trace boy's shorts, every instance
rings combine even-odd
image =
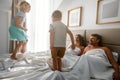
[[[66,48],[64,47],[53,47],[55,48],[51,50],[52,59],[53,58],[57,58],[58,57],[62,58],[64,56]]]

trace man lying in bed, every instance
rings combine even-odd
[[[119,74],[120,70],[119,72],[119,67],[113,56],[113,55],[109,48],[108,48],[104,46],[102,46],[102,37],[100,35],[96,34],[92,34],[90,37],[89,42],[88,40],[89,44],[88,45],[84,50],[83,54],[87,54],[87,52],[88,52],[95,49],[100,49],[104,51],[109,61],[113,67],[114,69],[114,73],[113,74],[114,80],[120,80],[119,78]],[[96,54],[97,54],[97,53],[96,52]],[[98,66],[99,66],[99,65],[98,64]]]

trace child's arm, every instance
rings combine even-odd
[[[66,49],[70,48],[71,46],[71,42],[67,47]]]
[[[24,29],[25,27],[27,32],[26,22],[26,20],[23,25],[24,27]]]
[[[53,47],[54,35],[54,31],[52,30],[48,31],[50,32],[50,49],[54,48]]]
[[[71,46],[72,49],[75,49],[74,38],[72,33],[69,29],[68,33],[70,37],[72,45]]]
[[[21,22],[22,18],[21,16],[18,16],[15,21],[15,26],[16,26],[24,30],[24,31],[28,31],[27,30],[26,28],[22,26],[20,22]]]

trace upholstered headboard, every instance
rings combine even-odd
[[[120,35],[119,37],[120,32],[120,28],[116,29],[96,29],[82,30],[72,30],[73,35],[77,34],[81,34],[81,36],[83,36],[86,43],[89,38],[91,34],[95,33],[100,34],[103,38],[103,44],[104,44],[110,47],[110,49],[119,53],[120,53]]]
[[[77,34],[81,34],[84,38],[85,42],[87,42],[91,34],[95,33],[100,34],[103,38],[103,44],[109,47],[111,50],[116,52],[119,53],[120,56],[120,28],[117,29],[96,29],[82,30],[72,30],[72,31],[74,35]]]
[[[94,33],[100,34],[103,38],[103,44],[104,44],[109,47],[112,51],[116,51],[116,52],[120,53],[120,38],[119,33],[120,35],[120,29],[95,29],[93,30],[86,30],[86,40],[88,40],[89,36]]]

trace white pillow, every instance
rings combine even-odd
[[[117,52],[112,52],[115,60],[118,62],[118,58],[119,56]]]

